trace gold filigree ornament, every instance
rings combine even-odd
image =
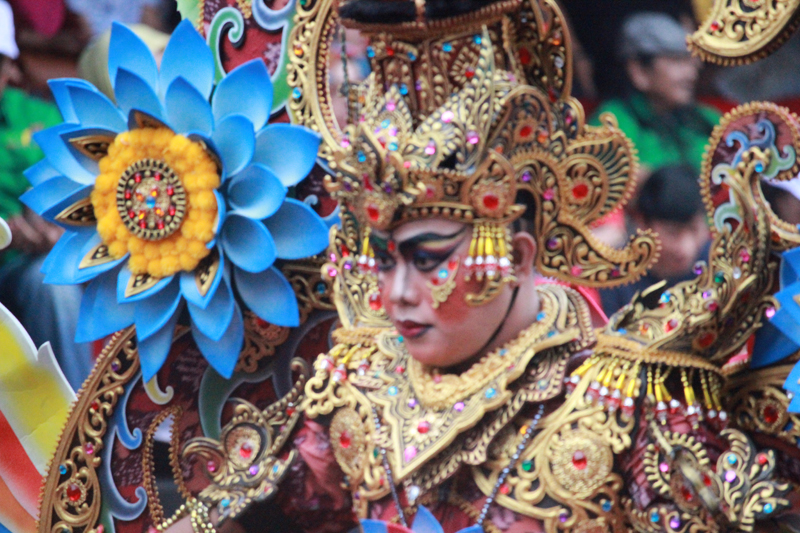
[[[721,454],[713,469],[702,443],[689,435],[661,430],[654,422],[648,427],[655,443],[647,446],[643,460],[648,483],[662,501],[651,505],[646,509],[635,509],[629,499],[625,504],[635,530],[643,532],[720,531],[732,528],[741,531],[752,531],[756,522],[790,506],[786,496],[790,489],[790,484],[775,479],[775,456],[772,450],[756,452],[754,445],[741,431],[730,429],[725,430],[720,434],[730,443],[730,448]]]
[[[211,484],[201,491],[197,498],[208,506],[215,507],[219,514],[219,523],[236,517],[253,503],[265,500],[272,496],[298,453],[293,449],[283,458],[278,457],[300,417],[301,411],[298,406],[306,382],[307,366],[301,359],[293,359],[292,368],[299,376],[292,390],[279,401],[262,410],[243,400],[236,400],[232,418],[223,429],[219,440],[201,437],[188,441],[182,453],[183,457],[198,456],[205,459]]]
[[[570,94],[572,69],[569,36],[560,11],[554,1],[528,2],[518,1],[497,2],[471,15],[447,20],[378,25],[344,19],[343,24],[361,29],[372,40],[368,52],[373,72],[363,83],[351,89],[352,124],[342,129],[336,124],[330,106],[328,55],[338,19],[331,0],[320,0],[300,5],[292,38],[304,52],[290,57],[289,83],[295,87],[289,108],[294,120],[320,132],[324,140],[321,152],[332,172],[324,185],[358,221],[356,241],[361,241],[370,227],[389,229],[405,221],[421,217],[443,217],[484,228],[496,252],[506,227],[526,211],[520,200],[524,191],[533,197],[533,226],[538,243],[537,268],[545,275],[589,286],[611,286],[637,280],[657,257],[659,246],[653,234],[635,235],[625,249],[613,250],[592,236],[589,225],[626,202],[632,190],[637,161],[633,148],[612,118],[605,118],[602,127],[586,126],[581,105]],[[473,301],[486,302],[498,288],[489,284],[509,280],[499,272]],[[492,257],[499,265],[503,252]]]
[[[697,31],[687,38],[690,51],[704,60],[721,65],[734,65],[751,63],[770,54],[784,43],[797,28],[800,23],[798,16],[798,8],[800,4],[797,0],[715,0],[708,14]]]

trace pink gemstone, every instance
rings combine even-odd
[[[211,473],[215,473],[217,470],[217,464],[213,461],[208,461],[206,467],[207,465],[207,470]]]
[[[93,454],[95,450],[93,444],[91,443],[86,443],[84,447],[85,452],[87,455],[91,455]]]
[[[334,267],[329,267],[327,272],[329,277],[333,278],[334,277],[336,276],[338,272],[336,268]]]
[[[549,188],[544,191],[543,196],[545,200],[552,200],[554,197],[554,190],[551,188]]]
[[[346,148],[350,146],[350,142],[348,138],[343,138],[340,143],[342,147]]]
[[[746,263],[750,261],[751,257],[748,251],[743,249],[740,253],[740,258],[742,262]]]
[[[477,144],[479,141],[479,137],[476,131],[469,131],[467,135],[467,141],[471,144]]]
[[[253,465],[249,468],[249,472],[251,476],[254,476],[258,474],[259,470],[259,466],[257,465]]]
[[[441,118],[442,122],[446,123],[450,123],[453,120],[454,116],[453,112],[448,110],[448,111],[443,112]]]
[[[394,111],[396,108],[396,104],[394,101],[390,100],[391,101],[388,101],[386,105],[386,109],[389,111]]]
[[[435,144],[432,142],[428,144],[424,150],[427,155],[432,155],[436,153],[436,148]]]
[[[773,307],[768,307],[765,311],[765,316],[769,319],[773,318],[776,312],[775,308]]]
[[[582,274],[583,270],[581,266],[577,265],[576,265],[571,268],[571,272],[573,276],[579,276]]]
[[[659,466],[659,470],[663,473],[667,473],[669,470],[669,466],[666,462],[662,462]]]
[[[458,412],[464,411],[463,410],[465,406],[463,402],[457,402],[454,406],[453,408]]]
[[[405,448],[404,453],[404,458],[406,462],[409,462],[415,458],[417,454],[417,448],[414,446],[409,446]]]

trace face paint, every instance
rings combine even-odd
[[[445,303],[456,287],[456,279],[460,263],[459,256],[455,256],[448,262],[447,266],[439,269],[436,275],[427,285],[431,291],[432,301],[432,307],[437,310],[441,304]]]

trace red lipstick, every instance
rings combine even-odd
[[[404,337],[410,339],[416,338],[424,334],[430,327],[430,325],[423,324],[408,320],[399,321],[394,323],[399,333]]]

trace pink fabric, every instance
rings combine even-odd
[[[23,20],[17,20],[17,26],[21,26],[23,21],[31,26],[34,31],[41,34],[46,37],[52,37],[60,30],[65,20],[66,10],[63,0],[9,0],[17,17]]]

